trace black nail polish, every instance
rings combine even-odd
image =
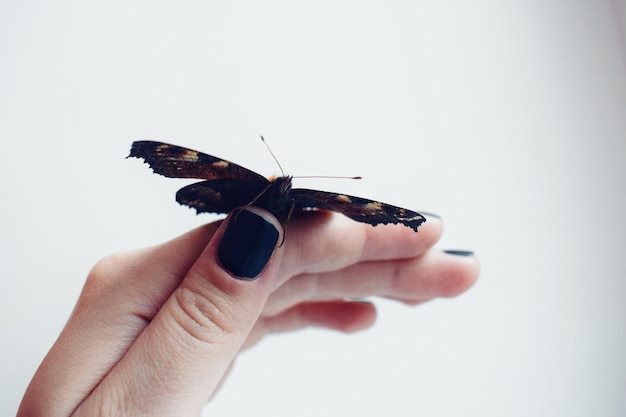
[[[444,250],[443,252],[451,255],[468,257],[475,255],[473,251],[460,250]]]
[[[242,209],[234,212],[230,218],[218,247],[217,256],[220,263],[224,268],[238,278],[249,280],[255,279],[264,269],[272,255],[279,237],[279,232],[274,225],[255,213],[248,210]]]
[[[442,218],[442,216],[433,213],[422,211],[417,211],[422,215],[434,218],[441,220]]]

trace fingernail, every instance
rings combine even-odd
[[[468,257],[475,255],[473,251],[460,250],[444,250],[443,252],[451,255]]]
[[[352,298],[348,297],[350,298],[346,298],[346,302],[347,301],[354,303],[370,305],[373,305],[373,302],[368,300],[364,298]]]
[[[237,278],[252,280],[259,276],[269,261],[275,249],[280,234],[276,226],[260,215],[248,209],[239,209],[232,213],[217,250],[217,256],[221,266]]]
[[[442,218],[441,216],[433,213],[422,211],[417,211],[422,215],[434,218],[441,220]]]

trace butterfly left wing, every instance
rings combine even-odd
[[[176,193],[176,201],[182,204],[196,209],[197,213],[207,212],[212,213],[228,213],[236,208],[250,204],[267,186],[270,183],[264,178],[260,181],[244,179],[238,179],[229,178],[225,179],[208,180],[192,184],[182,188]]]
[[[333,211],[341,213],[354,220],[370,224],[374,226],[378,224],[401,224],[410,228],[417,232],[418,227],[426,221],[423,215],[410,210],[375,201],[349,195],[306,189],[293,189],[292,191],[295,201],[294,209],[319,209]]]
[[[155,173],[172,178],[191,178],[211,180],[213,179],[236,178],[268,182],[264,177],[252,171],[233,163],[201,152],[170,144],[154,141],[136,141],[132,145],[129,157],[143,158],[145,162],[149,164]]]

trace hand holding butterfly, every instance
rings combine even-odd
[[[430,217],[417,233],[404,226],[373,226],[355,222],[343,216],[324,212],[294,215],[281,246],[283,230],[272,215],[260,209],[231,213],[227,221],[210,223],[161,245],[107,257],[93,268],[68,323],[36,373],[23,399],[18,416],[170,415],[185,416],[198,415],[227,372],[236,354],[268,334],[315,326],[351,332],[367,328],[375,319],[376,314],[373,304],[349,300],[373,296],[387,297],[412,305],[438,297],[455,296],[470,287],[478,276],[478,262],[474,256],[457,256],[432,248],[442,233],[442,222]]]

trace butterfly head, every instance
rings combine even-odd
[[[283,225],[289,218],[294,206],[294,201],[291,189],[292,185],[292,176],[277,176],[268,178],[269,183],[265,189],[259,194],[252,204],[259,207],[264,208],[273,213]]]
[[[270,184],[266,192],[272,193],[276,195],[289,195],[291,190],[292,184],[292,176],[272,176],[268,178]]]

